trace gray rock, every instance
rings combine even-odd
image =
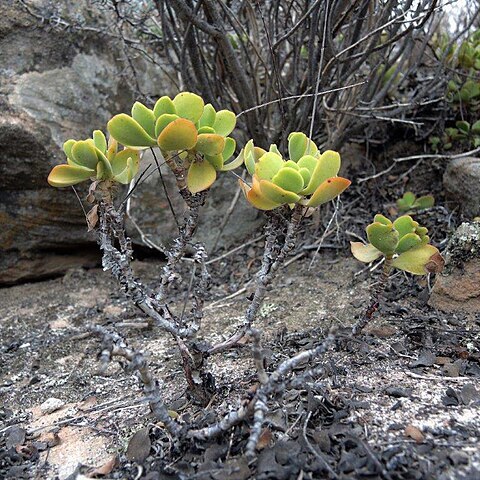
[[[44,402],[40,405],[40,410],[43,415],[52,413],[58,410],[64,406],[65,402],[60,399],[52,397],[50,397]]]
[[[473,313],[480,311],[480,222],[462,223],[450,240],[445,253],[446,262],[444,272],[438,275],[429,300],[430,305],[443,311]]]
[[[451,202],[459,206],[461,210],[464,214],[473,218],[480,215],[480,197],[479,193],[480,179],[480,158],[470,157],[461,158],[455,159],[448,165],[443,178],[444,187],[448,198]]]

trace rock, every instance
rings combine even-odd
[[[58,410],[64,406],[65,402],[59,399],[52,397],[50,397],[44,402],[40,405],[40,410],[43,415],[49,414],[54,412]]]
[[[443,273],[437,276],[437,278],[428,303],[433,307],[448,312],[477,313],[480,309],[480,222],[462,223],[449,242],[445,253],[446,265]]]
[[[449,200],[458,205],[464,214],[472,218],[480,215],[480,195],[478,195],[478,190],[480,183],[480,158],[469,157],[455,159],[448,165],[443,178],[444,187]]]

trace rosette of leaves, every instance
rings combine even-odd
[[[396,203],[399,211],[403,213],[413,210],[422,210],[434,207],[435,201],[433,195],[428,195],[417,197],[413,192],[407,191],[409,192],[405,192],[402,198],[398,199]]]
[[[350,181],[337,175],[340,169],[341,163],[340,155],[336,152],[330,150],[320,153],[316,145],[302,132],[292,132],[288,138],[289,159],[285,160],[275,145],[271,145],[268,152],[261,148],[255,147],[252,140],[247,143],[240,155],[243,159],[247,169],[252,177],[251,186],[239,179],[240,185],[247,200],[255,207],[262,210],[271,210],[286,204],[298,204],[313,208],[317,207],[333,199],[339,195],[350,185]]]
[[[64,143],[63,148],[67,158],[67,164],[58,165],[53,168],[48,177],[48,183],[55,187],[65,187],[74,185],[90,179],[99,181],[108,180],[124,184],[129,184],[138,172],[139,166],[139,150],[130,148],[118,149],[118,143],[114,138],[110,138],[108,145],[104,134],[99,130],[95,130],[92,138],[78,141],[71,139]]]
[[[122,113],[113,117],[108,123],[107,127],[112,137],[122,144],[137,148],[159,147],[168,164],[169,159],[175,158],[175,164],[181,162],[181,167],[188,171],[187,178],[187,187],[193,194],[208,189],[216,180],[217,172],[231,170],[240,166],[243,160],[238,158],[232,162],[227,163],[234,153],[236,146],[235,140],[228,136],[233,130],[236,124],[236,115],[228,110],[216,111],[211,104],[205,105],[202,97],[190,92],[183,92],[172,98],[163,95],[151,110],[139,102],[134,103],[130,115]]]
[[[361,242],[351,242],[351,250],[354,257],[365,263],[369,263],[383,256],[392,267],[417,275],[421,275],[442,271],[444,261],[437,248],[429,244],[428,229],[421,226],[408,215],[401,216],[393,222],[383,215],[377,214],[374,218],[374,222],[365,229],[369,243],[365,245]]]

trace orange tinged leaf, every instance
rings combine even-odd
[[[158,138],[158,144],[162,150],[166,151],[187,150],[193,148],[197,141],[197,131],[194,124],[190,121],[184,118],[180,118],[168,124],[161,133]]]

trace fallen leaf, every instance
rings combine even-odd
[[[149,428],[146,427],[139,430],[132,436],[130,440],[127,448],[126,455],[127,459],[138,463],[142,463],[148,456],[150,452],[151,447],[151,443],[149,435]]]
[[[270,443],[272,439],[272,433],[270,429],[268,428],[264,428],[261,433],[256,446],[257,450],[261,450],[269,446]]]
[[[416,441],[417,443],[421,443],[423,442],[425,438],[421,430],[416,427],[412,425],[410,425],[406,427],[405,432],[404,431],[405,436],[409,437]]]
[[[86,473],[86,477],[89,478],[96,478],[110,474],[115,467],[117,466],[118,460],[117,456],[116,455],[106,462],[106,463],[99,467],[93,469]]]

